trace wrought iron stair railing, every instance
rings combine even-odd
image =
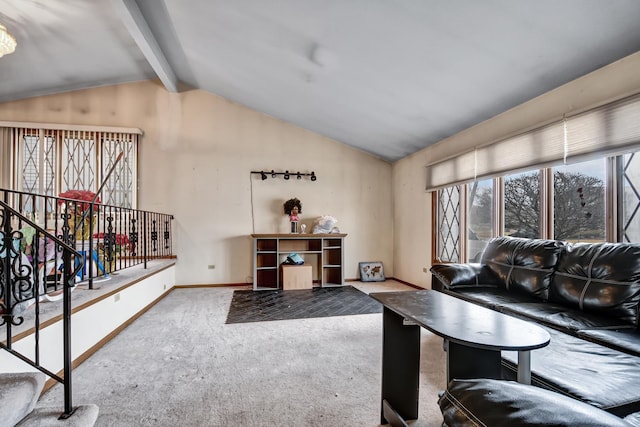
[[[5,332],[4,340],[0,342],[0,347],[24,362],[64,385],[64,411],[61,418],[70,417],[74,410],[72,404],[72,392],[71,315],[71,289],[75,284],[76,278],[83,266],[77,260],[81,259],[82,254],[14,209],[5,202],[0,201],[0,323]],[[52,371],[43,360],[44,352],[50,353],[53,349],[41,349],[40,344],[40,303],[50,290],[50,282],[55,283],[56,298],[63,298],[63,334],[62,353],[63,367],[61,376]],[[24,313],[34,305],[33,320],[33,348],[27,350],[23,348],[19,350],[14,347],[14,328],[22,325],[25,320]],[[32,243],[31,251],[26,251],[25,233],[27,226]],[[52,271],[48,266],[53,262]]]

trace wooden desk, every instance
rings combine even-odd
[[[281,288],[282,281],[280,267],[282,263],[290,253],[296,253],[305,259],[305,265],[311,265],[313,270],[312,274],[313,280],[322,287],[340,286],[344,285],[344,239],[348,234],[252,234],[253,242],[253,290],[271,290]]]
[[[383,343],[381,425],[391,421],[392,426],[405,426],[404,420],[418,418],[419,369],[420,357],[420,326],[444,338],[447,351],[447,382],[454,378],[490,378],[501,379],[501,351],[518,351],[518,381],[530,384],[530,350],[541,348],[549,344],[550,337],[548,332],[535,324],[491,310],[437,291],[423,290],[403,292],[371,293],[371,297],[383,304]]]

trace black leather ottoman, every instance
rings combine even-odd
[[[634,425],[614,415],[585,403],[557,393],[537,387],[509,381],[482,379],[454,380],[449,383],[448,388],[438,400],[444,419],[444,426],[453,427],[522,427],[526,426],[555,427],[629,427]]]

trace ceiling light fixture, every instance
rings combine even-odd
[[[0,57],[14,52],[17,44],[16,39],[9,33],[4,25],[0,24]]]

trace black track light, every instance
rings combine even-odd
[[[263,181],[268,179],[269,175],[273,178],[277,178],[278,175],[281,175],[285,180],[289,180],[293,176],[295,176],[296,180],[301,180],[305,177],[309,177],[311,181],[316,181],[317,177],[314,171],[310,172],[300,172],[302,171],[289,172],[289,170],[282,172],[277,172],[273,169],[265,171],[265,170],[256,171],[254,170],[249,173],[254,174],[259,174],[261,179]]]

